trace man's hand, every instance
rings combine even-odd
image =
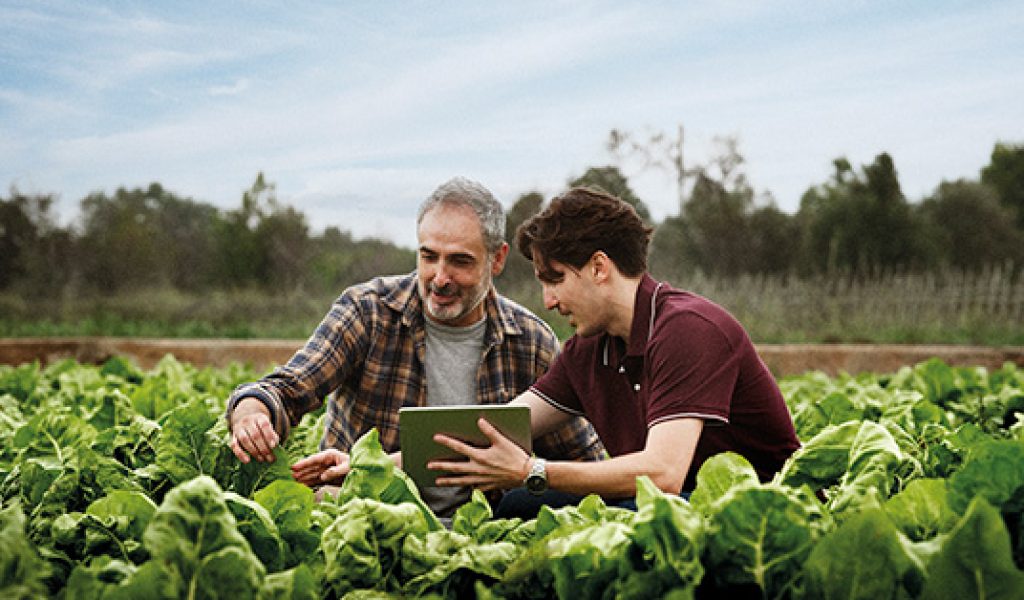
[[[235,407],[232,413],[230,422],[231,438],[230,447],[237,458],[243,463],[247,463],[253,458],[261,462],[273,462],[275,458],[273,452],[280,440],[271,423],[268,409],[256,398],[248,397],[242,399]]]
[[[350,460],[348,454],[339,450],[331,448],[322,451],[297,461],[291,467],[293,479],[310,487],[315,487],[327,484],[339,485],[351,468]]]
[[[450,474],[436,480],[437,486],[469,486],[485,491],[518,487],[522,485],[528,471],[529,455],[519,446],[504,436],[485,419],[480,418],[477,423],[480,431],[486,435],[491,445],[485,448],[476,448],[457,439],[441,434],[436,434],[433,440],[466,457],[467,461],[432,461],[427,464],[428,469],[446,472]]]

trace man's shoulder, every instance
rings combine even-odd
[[[672,294],[667,294],[665,303],[659,307],[661,314],[655,321],[653,335],[663,339],[667,338],[671,339],[678,338],[680,327],[686,332],[685,339],[701,339],[707,341],[717,338],[727,340],[732,345],[739,343],[747,336],[740,322],[725,308],[712,300],[698,294],[683,290],[672,290]]]
[[[553,342],[557,344],[557,338],[549,324],[529,309],[515,301],[499,293],[495,293],[494,298],[505,329],[506,334],[515,335],[523,335],[536,339],[540,339],[546,342]]]
[[[415,289],[416,282],[413,274],[378,276],[366,281],[349,286],[341,295],[342,299],[347,298],[360,304],[379,305],[389,306],[401,311],[410,299]]]

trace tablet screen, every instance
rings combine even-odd
[[[419,487],[434,486],[435,478],[443,473],[428,470],[425,464],[436,459],[461,459],[460,455],[433,441],[435,433],[442,433],[476,446],[487,446],[490,442],[479,429],[476,419],[483,417],[504,435],[522,447],[529,453],[532,448],[529,407],[523,406],[497,405],[456,405],[458,406],[406,407],[399,410],[400,440],[403,469]]]

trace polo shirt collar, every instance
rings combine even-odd
[[[653,312],[652,300],[660,284],[645,272],[638,287],[634,304],[633,318],[631,326],[629,342],[626,354],[627,357],[642,357],[652,332],[653,324],[652,316]]]

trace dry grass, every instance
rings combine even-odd
[[[1024,345],[1024,277],[1012,275],[1009,270],[994,268],[978,273],[886,274],[866,279],[844,275],[812,280],[751,276],[725,280],[696,276],[672,284],[706,296],[731,310],[758,343],[843,342],[976,344],[993,346]],[[0,294],[0,337],[87,335],[170,337],[306,338],[326,312],[337,294],[310,294],[299,291],[271,296],[256,289],[194,295],[166,289],[131,292],[112,297],[61,297],[39,300]],[[542,308],[539,286],[532,282],[504,292],[550,321],[561,338],[572,334],[565,319]]]

